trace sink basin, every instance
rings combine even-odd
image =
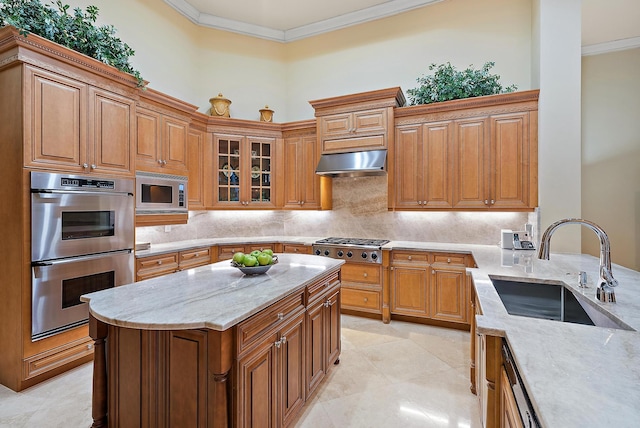
[[[594,303],[579,294],[575,294],[562,283],[538,283],[491,277],[491,280],[508,313],[514,315],[604,327],[628,330],[633,330],[632,328],[601,309]]]

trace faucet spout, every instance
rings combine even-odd
[[[613,276],[611,265],[610,242],[606,233],[601,227],[594,223],[587,220],[572,218],[568,218],[556,222],[550,225],[545,231],[541,239],[538,258],[549,260],[550,242],[551,237],[555,231],[560,227],[567,224],[579,224],[585,226],[593,231],[599,237],[600,245],[599,280],[597,292],[597,297],[600,301],[607,302],[615,302],[615,295],[612,287],[618,286],[618,282]]]

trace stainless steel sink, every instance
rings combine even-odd
[[[542,283],[519,281],[521,280],[491,277],[492,282],[508,313],[514,315],[551,320],[627,330],[633,330],[632,328],[605,311],[580,294],[575,294],[561,282],[555,283]]]

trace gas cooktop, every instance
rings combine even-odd
[[[357,238],[345,238],[331,237],[316,241],[313,245],[314,254],[356,262],[365,263],[381,263],[381,247],[390,241],[388,240]]]
[[[347,238],[331,237],[316,241],[315,244],[343,245],[356,246],[376,247],[380,247],[384,245],[390,241],[388,240],[375,239],[359,238]]]

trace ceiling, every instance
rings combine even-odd
[[[209,0],[163,0],[193,22],[199,25],[282,42],[288,42],[393,15],[448,0],[261,0],[235,0],[231,1]],[[583,7],[582,11],[583,31],[582,38],[583,54],[591,54],[640,46],[640,2],[636,0],[582,0]]]

